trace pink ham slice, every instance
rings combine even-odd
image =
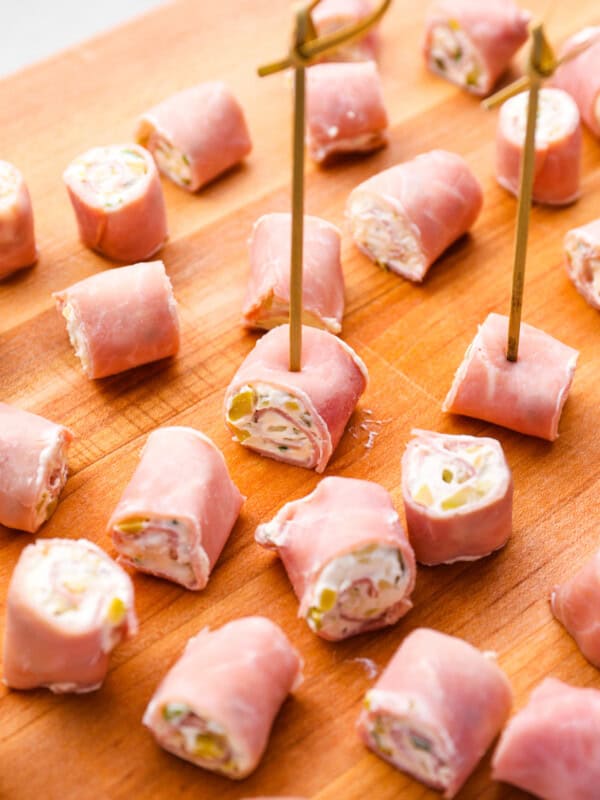
[[[179,348],[179,326],[176,302],[162,260],[119,268],[94,275],[53,294],[58,309],[65,318],[69,337],[86,375],[93,379],[102,378],[153,361],[175,355]]]
[[[149,703],[143,720],[161,746],[170,752],[199,766],[219,772],[231,778],[240,779],[246,777],[257,767],[265,749],[273,722],[288,693],[296,688],[301,680],[301,659],[280,628],[265,617],[245,617],[231,622],[216,630],[205,629],[189,641],[183,654],[167,674]]]
[[[322,0],[312,11],[311,16],[318,35],[323,36],[347,28],[360,22],[372,12],[373,6],[369,0]],[[375,60],[380,46],[380,35],[377,27],[373,27],[364,36],[340,46],[332,52],[325,54],[323,60],[337,62]]]
[[[242,160],[250,153],[252,146],[242,108],[226,86],[220,82],[207,82],[178,92],[147,111],[139,120],[135,136],[136,140],[152,153],[161,171],[169,178],[187,190],[194,192]]]
[[[469,230],[479,215],[483,201],[482,188],[461,156],[442,150],[434,150],[378,173],[355,188],[348,199],[347,212],[354,242],[374,262],[412,281],[421,282],[431,265],[452,243]]]
[[[68,429],[37,415],[0,402],[0,524],[32,533],[36,532],[54,511],[68,474],[67,451],[73,436]]]
[[[378,71],[374,62],[316,64],[307,71],[307,141],[309,152],[314,161],[322,163],[339,153],[369,152],[383,147],[387,142],[386,130],[388,123]]]
[[[237,518],[244,499],[231,480],[223,456],[210,439],[192,428],[168,427],[155,430],[149,436],[136,469],[108,523],[108,531],[123,563],[142,571],[172,580],[192,590],[204,588]]]
[[[593,308],[600,310],[600,218],[587,224],[569,231],[565,238],[566,270],[576,289]]]
[[[553,588],[551,596],[551,605],[553,613],[575,640],[583,654],[591,663],[600,668],[600,551],[598,551],[571,579]]]
[[[596,137],[600,137],[600,26],[589,26],[568,39],[560,50],[559,57],[563,57],[589,42],[594,42],[591,46],[579,55],[558,68],[551,80],[552,85],[569,93],[577,103],[582,119]]]
[[[454,798],[500,730],[510,713],[512,694],[508,680],[491,656],[483,653],[465,641],[433,630],[420,628],[406,637],[374,687],[367,692],[364,709],[358,719],[358,731],[365,744],[379,756],[424,783],[442,792],[445,798]]]
[[[427,16],[423,55],[430,70],[477,95],[486,95],[492,90],[499,77],[504,73],[514,55],[527,39],[530,14],[522,10],[511,0],[488,0],[484,3],[474,0],[439,0],[430,6]]]
[[[298,617],[306,617],[316,607],[315,589],[325,567],[346,556],[353,556],[368,566],[369,552],[378,547],[389,549],[389,558],[396,558],[401,566],[398,572],[401,591],[392,604],[376,604],[380,591],[377,581],[366,575],[350,575],[340,583],[334,607],[326,610],[336,614],[335,628],[327,629],[327,612],[316,626],[313,618],[311,627],[324,639],[340,639],[393,624],[413,607],[409,598],[414,588],[416,573],[414,554],[388,493],[383,487],[373,482],[340,477],[325,477],[311,494],[283,506],[272,521],[258,526],[255,537],[258,543],[277,552],[281,558],[300,603]],[[359,590],[361,580],[369,582],[368,610],[358,616],[345,614],[343,603],[345,593]],[[374,607],[378,608],[376,616],[368,613]]]
[[[558,424],[573,378],[579,352],[542,331],[525,323],[521,323],[518,360],[510,363],[506,358],[508,320],[507,316],[491,313],[485,320],[467,351],[443,405],[443,411],[479,418],[530,435],[553,441],[558,437]]]
[[[249,243],[250,261],[250,276],[243,305],[243,322],[246,327],[269,329],[289,319],[291,215],[287,213],[271,213],[263,216],[255,223]],[[340,259],[341,235],[337,228],[324,220],[311,216],[304,216],[303,269],[303,321],[307,324],[324,328],[336,334],[340,332],[344,308],[344,281]]]
[[[37,259],[37,252],[35,243],[33,213],[30,197],[26,184],[22,175],[12,164],[0,160],[0,279],[12,274],[18,270],[33,265]]]
[[[600,783],[600,690],[574,687],[553,678],[546,678],[532,693],[527,705],[511,719],[504,731],[493,757],[493,778],[516,786],[544,800],[597,800]]]

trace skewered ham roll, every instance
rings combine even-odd
[[[492,438],[450,435],[421,430],[413,430],[402,460],[402,490],[409,537],[419,562],[428,565],[475,559],[486,556],[504,545],[511,534],[513,485],[511,473],[499,442]]]
[[[264,752],[273,722],[288,693],[296,688],[301,680],[301,659],[280,628],[265,617],[245,617],[231,622],[216,630],[205,629],[189,641],[182,656],[166,675],[147,707],[143,721],[163,748],[196,765],[236,779],[244,778],[256,768]]]
[[[258,525],[255,538],[260,545],[278,551],[300,603],[299,617],[305,618],[310,628],[324,639],[338,640],[393,624],[412,607],[410,596],[415,584],[416,566],[413,552],[388,493],[383,487],[373,482],[339,477],[325,477],[311,494],[283,506],[271,522]]]
[[[507,719],[512,704],[512,692],[507,678],[491,657],[463,640],[421,627],[406,637],[374,687],[366,693],[364,708],[358,720],[359,734],[367,746],[383,759],[429,786],[444,793],[444,798],[453,798],[474,769]]]
[[[289,371],[289,325],[283,325],[273,329],[260,339],[241,365],[226,391],[225,398],[226,422],[238,442],[263,455],[288,463],[323,472],[366,385],[368,376],[364,363],[349,346],[328,332],[306,326],[302,329],[302,369],[298,372]]]
[[[287,213],[272,213],[263,216],[255,223],[249,243],[251,273],[243,305],[243,322],[246,327],[270,329],[289,320],[290,286],[290,255],[291,215]],[[330,223],[317,217],[304,216],[303,256],[303,323],[326,329],[336,334],[340,332],[344,308],[344,281],[340,259],[341,239],[340,231]]]
[[[108,530],[122,562],[141,571],[171,580],[193,590],[203,589],[237,518],[244,499],[231,480],[222,454],[208,437],[192,428],[180,427],[158,428],[151,433],[142,452],[140,462],[109,521]]]
[[[592,307],[600,310],[600,218],[583,226],[570,230],[565,238],[566,270],[576,289]]]
[[[68,166],[63,176],[76,217],[80,238],[84,245],[114,260],[126,262],[142,261],[151,257],[162,247],[167,237],[167,220],[161,184],[154,162],[147,150],[134,144],[93,148],[77,158]]]
[[[373,9],[370,0],[322,0],[311,12],[312,20],[315,26],[318,36],[324,36],[356,24],[368,16]],[[376,59],[379,48],[380,40],[378,28],[374,26],[362,37],[351,41],[340,46],[332,52],[324,54],[323,60],[339,62],[344,61],[363,61]]]
[[[10,687],[16,689],[47,688],[56,693],[93,691],[101,686],[107,671],[111,651],[125,638],[134,635],[137,629],[132,582],[128,575],[97,546],[88,540],[46,539],[27,546],[22,552],[12,576],[8,592],[4,655],[4,681]]]
[[[553,614],[560,621],[575,640],[582,653],[591,663],[600,668],[600,551],[598,551],[571,579],[553,589],[551,596],[551,606]]]
[[[354,242],[375,263],[415,282],[422,281],[430,266],[448,247],[474,224],[482,207],[483,195],[481,187],[464,160],[456,154],[440,150],[434,150],[383,171],[363,182],[351,192],[347,205],[347,213]]]
[[[58,503],[58,498],[66,482],[68,473],[67,451],[73,437],[69,430],[42,417],[0,402],[0,524],[32,533],[36,532],[45,521],[50,518]]]
[[[424,49],[425,60],[430,70],[474,94],[483,96],[491,92],[498,78],[505,72],[512,58],[528,37],[529,13],[521,10],[512,0],[486,0],[485,4],[478,0],[438,0],[430,8],[427,16]]]
[[[250,153],[252,146],[242,108],[223,82],[207,82],[178,92],[147,111],[139,120],[135,135],[136,141],[152,153],[160,171],[173,182],[190,192],[194,192],[239,162]]]
[[[590,41],[595,41],[587,50],[571,60],[563,64],[557,69],[552,78],[552,84],[557,88],[568,92],[576,102],[583,120],[595,136],[600,137],[600,26],[589,26],[568,39],[563,46],[559,54],[561,58]]]
[[[378,70],[373,60],[369,62],[316,64],[307,71],[307,142],[310,155],[316,163],[323,163],[335,154],[355,152],[370,152],[384,146],[387,142],[386,130],[388,123]]]
[[[179,348],[179,326],[176,301],[173,296],[171,284],[161,260],[120,268],[93,275],[53,295],[58,309],[65,319],[69,338],[84,371],[89,378],[97,379],[176,354]]]
[[[540,92],[535,141],[535,159],[532,198],[534,202],[551,205],[566,205],[576,200],[580,194],[580,175],[582,136],[579,112],[574,101],[566,92],[551,88],[542,88]],[[501,107],[498,124],[496,142],[496,176],[500,185],[513,194],[519,196],[520,168],[525,139],[527,116],[528,92],[523,92],[507,100]]]
[[[589,688],[576,688],[553,678],[547,678],[534,689],[526,706],[512,718],[503,732],[493,758],[493,779],[512,784],[545,800],[597,800],[600,781],[600,691]]]
[[[510,363],[506,358],[506,347],[508,328],[508,317],[491,312],[479,329],[454,377],[453,383],[443,405],[443,411],[479,418],[530,435],[553,441],[558,437],[558,424],[573,378],[578,355],[577,351],[542,331],[525,323],[521,323],[518,360]]]
[[[22,175],[16,167],[8,162],[0,160],[0,279],[20,269],[33,265],[37,259],[37,252],[35,243],[33,213],[29,192]]]

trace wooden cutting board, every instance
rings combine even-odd
[[[160,424],[190,424],[206,432],[223,450],[233,478],[248,500],[206,590],[196,594],[147,576],[135,575],[140,635],[116,650],[105,686],[93,695],[56,697],[45,691],[21,693],[0,689],[0,797],[14,800],[181,798],[232,800],[259,794],[300,794],[320,800],[431,798],[438,796],[377,759],[360,744],[353,729],[363,695],[372,682],[362,659],[371,659],[381,670],[406,634],[418,626],[431,626],[496,652],[515,689],[515,709],[524,705],[532,688],[546,675],[600,689],[600,678],[549,611],[548,594],[554,583],[571,575],[597,549],[600,476],[598,409],[600,318],[573,289],[562,266],[562,242],[565,232],[600,213],[600,144],[584,133],[582,198],[568,209],[533,209],[523,318],[581,351],[574,384],[562,417],[558,442],[551,444],[470,419],[444,416],[440,405],[476,327],[490,311],[508,312],[515,201],[495,184],[493,173],[496,112],[485,113],[476,100],[424,71],[419,48],[424,13],[407,0],[396,0],[383,25],[382,76],[391,122],[389,148],[369,157],[353,159],[326,170],[308,166],[306,210],[344,227],[344,201],[353,186],[375,172],[437,146],[463,154],[485,187],[485,207],[470,236],[461,239],[432,269],[422,287],[376,268],[350,244],[346,230],[343,255],[348,297],[343,336],[367,362],[371,383],[326,473],[372,479],[390,489],[400,511],[400,461],[411,427],[498,437],[505,449],[516,484],[513,538],[502,552],[479,562],[419,570],[413,610],[393,628],[335,645],[319,640],[296,615],[298,605],[279,561],[253,543],[254,530],[286,501],[306,495],[319,481],[315,474],[253,455],[231,441],[221,415],[224,388],[256,339],[238,325],[247,270],[246,242],[254,220],[265,212],[289,209],[291,87],[283,75],[259,80],[255,66],[285,53],[290,29],[289,5],[282,0],[177,0],[143,18],[0,82],[0,156],[17,164],[28,180],[34,203],[40,259],[38,266],[0,284],[0,398],[69,426],[77,435],[70,458],[71,474],[57,511],[41,536],[88,537],[111,552],[105,524],[133,470],[147,434]],[[182,321],[183,343],[179,357],[94,383],[83,377],[49,293],[113,265],[81,246],[60,174],[68,162],[90,146],[129,141],[138,113],[171,93],[201,80],[225,78],[246,109],[255,147],[246,164],[193,197],[164,181],[171,236],[162,254],[173,283]],[[159,750],[140,720],[156,684],[197,630],[256,612],[280,623],[305,659],[305,682],[277,718],[265,758],[255,774],[240,784],[207,773]],[[598,18],[597,0],[556,5],[547,30],[555,42]],[[490,781],[489,754],[462,790],[460,798],[518,798],[526,795]],[[0,531],[2,620],[8,578],[30,535]],[[546,2],[531,0],[533,10],[542,14]]]

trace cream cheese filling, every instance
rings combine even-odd
[[[20,175],[17,169],[11,163],[0,160],[0,209],[14,205],[15,198],[20,181]]]
[[[68,474],[67,451],[68,443],[65,433],[61,430],[54,440],[48,444],[41,454],[36,477],[37,499],[35,510],[35,527],[38,527],[51,517],[56,508],[59,496],[66,482]]]
[[[288,323],[290,317],[289,302],[275,296],[271,291],[264,299],[259,309],[255,315],[247,315],[245,324],[250,324],[254,327],[269,330],[280,325]],[[337,335],[341,330],[341,325],[335,317],[323,317],[303,307],[302,312],[302,324],[328,330]]]
[[[68,301],[62,305],[62,314],[66,322],[66,327],[70,342],[74,350],[75,356],[79,358],[84,372],[89,375],[91,370],[91,361],[87,338],[85,337],[82,325],[76,310],[72,303]]]
[[[166,175],[176,183],[185,188],[189,188],[191,184],[192,176],[189,156],[178,149],[170,142],[165,137],[155,133],[149,140],[148,145],[157,164],[161,172]]]
[[[552,88],[542,88],[539,94],[535,141],[537,147],[547,147],[554,143],[562,140],[576,128],[579,122],[579,112],[573,99],[564,91]],[[502,107],[501,113],[502,119],[502,129],[509,134],[511,140],[520,146],[524,143],[527,121],[527,111],[529,92],[525,91],[520,93],[506,101]]]
[[[96,205],[107,210],[119,208],[138,194],[140,185],[147,177],[149,168],[143,154],[133,146],[110,146],[93,148],[77,158],[70,164],[65,173],[65,178],[76,181],[90,191],[94,196]]]
[[[328,156],[337,153],[344,153],[359,152],[377,148],[385,144],[387,140],[386,133],[382,130],[376,130],[358,135],[354,137],[338,138],[339,130],[337,126],[333,125],[326,130],[327,137],[330,141],[318,141],[312,136],[308,136],[308,144],[311,149],[314,160],[318,162],[324,161]]]
[[[486,83],[487,77],[479,58],[478,54],[470,39],[456,20],[449,20],[445,23],[434,26],[431,33],[431,41],[429,55],[429,64],[431,69],[451,81],[472,91],[482,90]]]
[[[594,244],[575,232],[567,238],[566,249],[569,265],[569,271],[575,280],[584,285],[592,295],[596,302],[600,302],[600,246]]]

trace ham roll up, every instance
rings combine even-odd
[[[290,286],[290,265],[291,217],[290,213],[272,213],[263,216],[255,223],[249,243],[250,263],[250,275],[243,306],[243,322],[246,327],[270,329],[289,320]],[[302,312],[304,324],[322,328],[336,334],[340,332],[344,308],[344,281],[340,258],[341,234],[337,228],[324,220],[311,216],[304,216]]]
[[[166,675],[147,707],[143,721],[160,745],[171,753],[196,765],[235,779],[244,778],[256,768],[264,752],[274,719],[289,692],[294,690],[301,681],[301,659],[280,628],[265,617],[245,617],[231,622],[216,630],[205,629],[189,641],[182,656]]]
[[[208,437],[189,427],[165,427],[153,431],[148,438],[138,466],[109,521],[108,530],[122,562],[141,571],[171,580],[193,590],[203,589],[237,518],[244,499],[231,480],[222,454]]]
[[[372,261],[412,281],[421,282],[433,262],[457,239],[469,230],[477,218],[482,207],[483,195],[481,187],[464,160],[458,155],[443,150],[435,150],[420,155],[412,160],[387,169],[366,180],[354,189],[348,198],[347,213],[354,242]]]
[[[330,333],[303,325],[301,368],[299,372],[289,371],[289,325],[283,325],[273,329],[260,339],[241,365],[225,392],[225,421],[238,442],[263,455],[288,463],[323,472],[360,397],[366,388],[368,375],[364,363],[349,346]]]
[[[551,603],[552,612],[575,640],[582,653],[591,663],[600,669],[600,550],[570,579],[552,590]]]
[[[138,123],[135,136],[137,142],[147,148],[152,154],[161,172],[179,186],[193,192],[242,160],[251,150],[252,146],[242,108],[223,82],[207,82],[181,91],[166,99],[143,114]]]
[[[546,678],[531,694],[528,704],[512,718],[503,732],[493,757],[492,779],[512,784],[544,800],[597,800],[600,783],[600,691],[590,688],[576,688],[553,678]]]
[[[430,565],[476,559],[488,555],[505,544],[512,531],[512,509],[513,487],[512,477],[500,443],[492,438],[443,434],[414,429],[402,460],[402,489],[409,537],[419,563]]]
[[[88,540],[46,539],[27,546],[22,552],[11,579],[8,593],[4,653],[4,682],[13,689],[27,689],[45,687],[56,693],[82,693],[98,689],[106,676],[111,651],[125,638],[134,635],[137,629],[132,582],[128,575],[97,546]]]
[[[312,10],[311,17],[316,29],[318,36],[324,36],[356,24],[361,21],[371,13],[373,6],[370,0],[323,0]],[[363,36],[341,45],[333,51],[325,54],[322,60],[335,62],[348,61],[359,61],[374,60],[377,56],[380,43],[380,37],[378,27],[373,27]]]
[[[559,57],[561,58],[590,42],[594,42],[590,47],[576,57],[558,67],[552,78],[552,83],[556,88],[564,90],[572,96],[578,107],[583,121],[596,137],[600,137],[600,26],[589,26],[568,39],[560,50]]]
[[[368,481],[339,477],[325,477],[310,495],[284,505],[271,522],[260,525],[256,532],[256,542],[279,553],[300,603],[299,617],[304,618],[312,630],[325,639],[337,640],[393,624],[412,607],[410,596],[415,584],[416,566],[413,552],[387,491],[378,484]]]
[[[68,475],[67,451],[73,437],[68,429],[37,415],[0,402],[0,524],[34,534],[54,511]]]
[[[30,197],[26,184],[19,170],[9,162],[0,160],[0,280],[16,271],[34,264],[37,259],[37,252],[35,243],[33,213]]]
[[[509,715],[512,702],[512,693],[508,679],[492,658],[463,640],[421,627],[406,637],[377,682],[366,694],[365,706],[358,720],[359,734],[367,746],[389,763],[450,798],[455,796],[483,756]]]
[[[63,176],[76,217],[80,238],[84,245],[114,260],[126,262],[142,261],[152,257],[163,245],[167,237],[166,211],[159,176],[151,156],[147,151],[135,144],[93,148],[77,158],[68,166]]]
[[[149,362],[175,355],[179,348],[179,326],[176,301],[173,296],[171,284],[161,260],[119,268],[93,275],[53,295],[58,309],[65,319],[69,338],[84,371],[89,378],[96,379],[111,375]]]
[[[579,352],[542,331],[525,323],[521,323],[518,361],[510,362],[505,358],[508,328],[508,317],[491,312],[485,320],[467,351],[443,405],[443,411],[482,419],[530,435],[553,441],[558,437],[558,424],[573,378]]]
[[[569,231],[565,238],[566,270],[576,289],[592,307],[600,310],[600,218],[587,224]]]

